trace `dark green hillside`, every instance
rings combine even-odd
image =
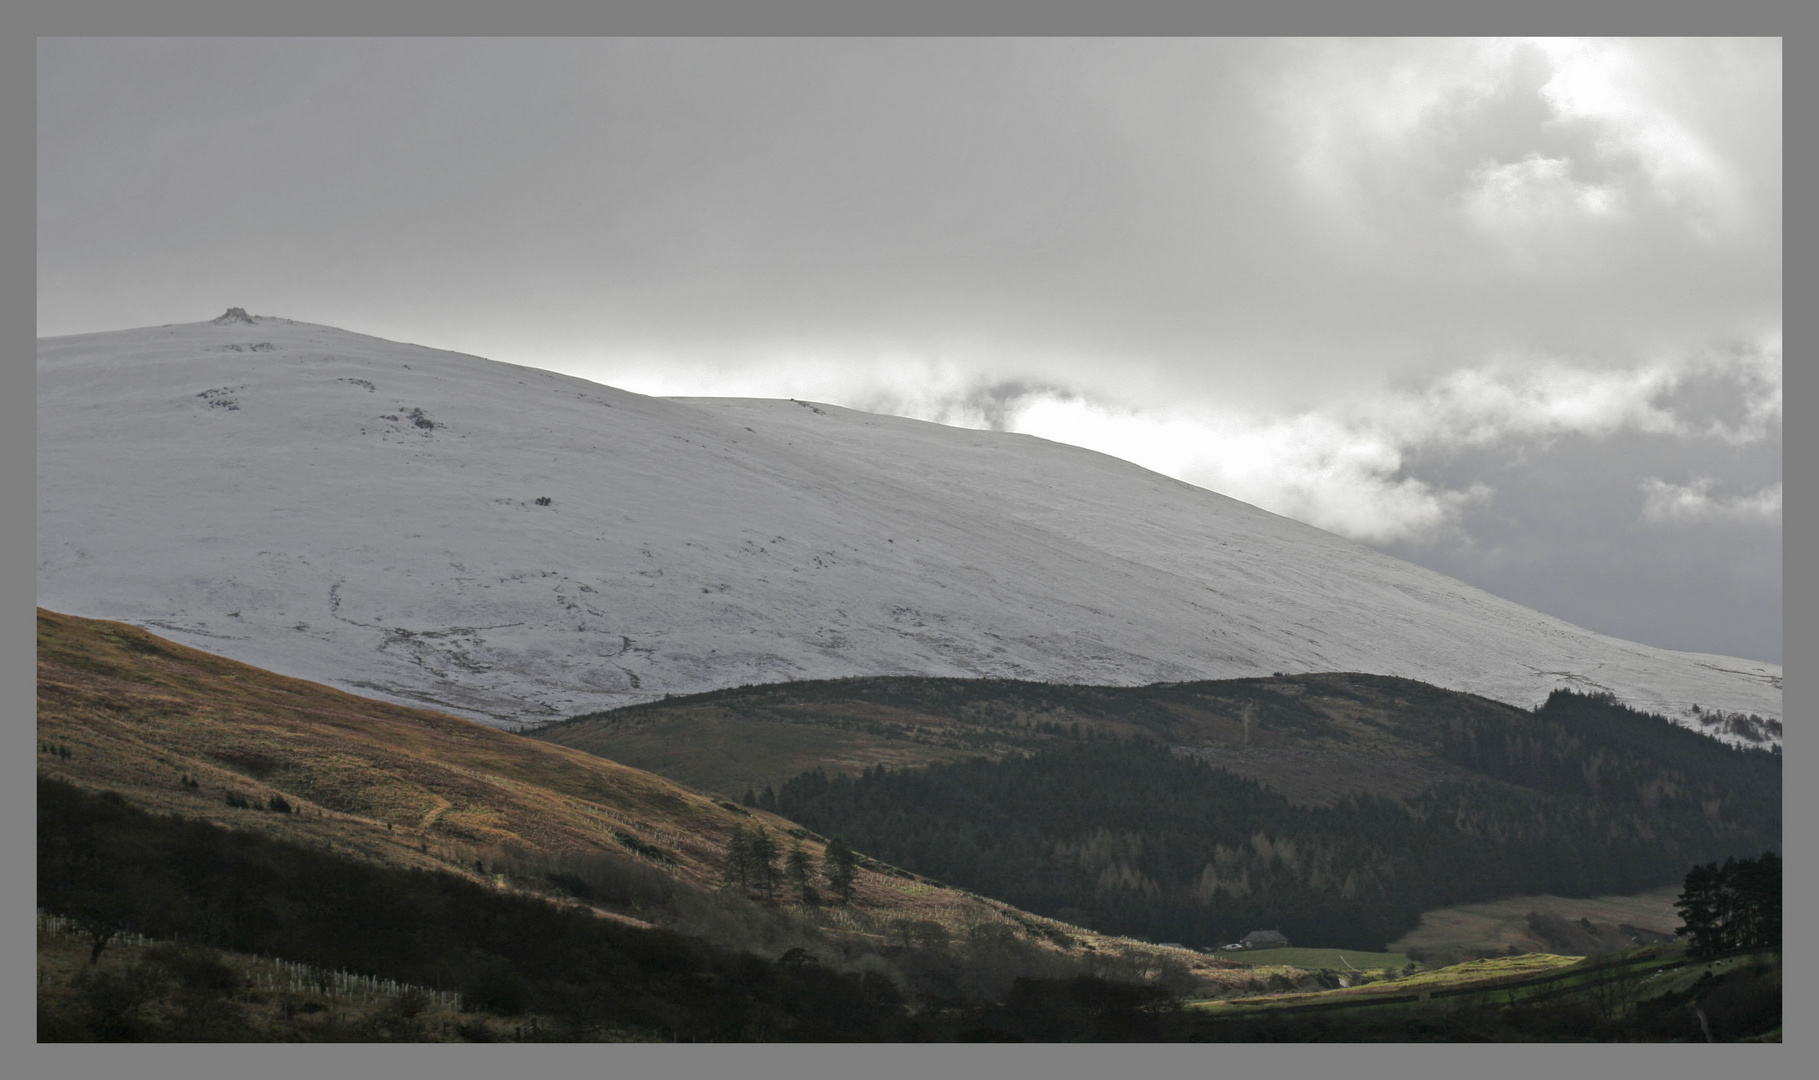
[[[1356,699],[1393,689],[1405,708],[1365,720],[1389,736],[1458,768],[1465,781],[1446,781],[1400,796],[1353,793],[1330,805],[1306,805],[1156,739],[1099,737],[1096,728],[1019,753],[906,769],[866,768],[856,776],[811,770],[759,797],[759,804],[823,832],[841,832],[878,857],[1041,913],[1091,922],[1095,929],[1211,945],[1262,927],[1279,928],[1304,943],[1375,949],[1416,925],[1421,910],[1514,894],[1588,895],[1630,892],[1674,882],[1688,864],[1780,847],[1780,755],[1737,749],[1602,698],[1559,691],[1534,712],[1496,708],[1443,708],[1458,696],[1394,680],[1346,676]],[[1183,735],[1181,720],[1157,717],[1157,694],[1131,717],[1132,734]],[[1279,738],[1293,712],[1279,706],[1253,722]],[[976,703],[976,686],[952,689]],[[1298,726],[1322,728],[1319,715]]]
[[[1532,711],[1385,675],[1325,674],[1119,688],[931,678],[867,678],[740,688],[637,706],[550,726],[536,735],[736,795],[826,834],[841,832],[869,854],[998,899],[1105,930],[1202,945],[1231,940],[1254,928],[1280,928],[1307,944],[1376,949],[1414,926],[1421,910],[1526,893],[1583,896],[1640,890],[1676,882],[1689,864],[1780,848],[1780,754],[1735,748],[1600,696],[1560,691]]]

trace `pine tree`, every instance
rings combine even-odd
[[[1782,868],[1780,856],[1765,851],[1758,859],[1744,861],[1738,864],[1735,877],[1736,887],[1740,895],[1744,926],[1741,944],[1747,947],[1780,948],[1782,939]]]
[[[798,840],[793,843],[786,859],[785,868],[789,879],[799,896],[806,900],[812,887],[813,867],[812,858]]]
[[[854,892],[853,886],[856,876],[856,860],[853,852],[842,837],[836,836],[828,842],[824,856],[823,872],[831,890],[841,903],[850,903]]]
[[[768,899],[773,898],[782,879],[777,862],[779,851],[777,843],[763,826],[758,826],[748,835],[747,848],[752,884]]]
[[[729,837],[724,870],[724,880],[727,885],[750,886],[752,879],[752,860],[751,835],[743,825],[736,825]]]

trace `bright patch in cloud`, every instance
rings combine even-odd
[[[1489,493],[1480,484],[1465,492],[1444,491],[1400,473],[1403,450],[1382,432],[1317,413],[1256,422],[1234,417],[1155,417],[1080,399],[1040,398],[1015,413],[1011,430],[1095,449],[1291,517],[1360,539],[1383,541],[1444,532],[1464,503]]]
[[[1476,171],[1464,199],[1467,216],[1483,231],[1503,238],[1519,238],[1526,234],[1613,216],[1622,208],[1623,194],[1613,186],[1584,183],[1572,178],[1568,159],[1533,154],[1519,162],[1503,164],[1486,164]]]
[[[1585,368],[1559,360],[1511,360],[1455,371],[1422,387],[1380,394],[1363,403],[1268,417],[1181,407],[1141,409],[1088,394],[1044,388],[991,387],[996,396],[975,393],[952,405],[910,415],[956,422],[983,396],[991,396],[998,419],[988,425],[1095,449],[1356,539],[1374,542],[1434,540],[1456,529],[1463,509],[1494,494],[1482,481],[1454,491],[1407,474],[1406,463],[1418,451],[1543,441],[1566,436],[1611,437],[1625,432],[1742,444],[1770,438],[1780,425],[1779,342],[1755,350],[1614,369]],[[1651,496],[1651,521],[1703,515],[1748,520],[1779,512],[1779,486],[1755,495],[1716,503],[1703,487],[1661,488]],[[1695,381],[1720,384],[1744,405],[1741,421],[1716,420],[1670,398]]]
[[[1777,520],[1782,514],[1782,484],[1778,482],[1755,491],[1727,498],[1714,498],[1710,493],[1716,482],[1709,478],[1697,478],[1685,485],[1675,484],[1650,476],[1640,484],[1644,495],[1643,518],[1653,523],[1764,522]]]
[[[1435,196],[1450,189],[1474,229],[1520,249],[1544,240],[1571,245],[1569,229],[1622,219],[1642,204],[1664,209],[1705,241],[1737,230],[1748,217],[1747,183],[1719,146],[1725,133],[1710,130],[1708,103],[1715,98],[1760,104],[1764,85],[1779,85],[1779,51],[1757,42],[1670,43],[1558,38],[1412,42],[1388,40],[1348,41],[1308,48],[1283,74],[1275,95],[1283,127],[1297,143],[1295,168],[1305,189],[1337,213],[1338,223],[1366,232],[1398,223],[1431,231],[1436,222],[1422,223],[1423,207],[1443,205]]]
[[[1560,120],[1594,123],[1599,129],[1598,150],[1603,157],[1634,162],[1646,177],[1654,195],[1665,202],[1680,204],[1712,224],[1736,214],[1735,178],[1697,132],[1675,115],[1658,82],[1660,73],[1649,65],[1646,53],[1627,41],[1568,39],[1531,39],[1550,59],[1554,72],[1539,92]]]

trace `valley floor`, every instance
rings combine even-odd
[[[1482,959],[1355,987],[1312,992],[1279,992],[1192,1004],[1191,1010],[1226,1022],[1225,1038],[1234,1041],[1635,1041],[1781,1042],[1782,969],[1779,953],[1754,953],[1690,961],[1682,944],[1646,946],[1611,955],[1584,958],[1534,954]]]

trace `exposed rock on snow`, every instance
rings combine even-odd
[[[214,322],[40,340],[38,366],[38,597],[52,610],[130,621],[230,657],[369,694],[500,722],[539,720],[677,693],[762,681],[898,673],[1130,684],[1324,670],[1389,673],[1531,706],[1556,687],[1610,691],[1624,701],[1692,722],[1692,706],[1781,718],[1780,666],[1662,650],[1597,635],[1314,528],[1087,450],[1013,434],[973,431],[792,401],[649,398],[556,374],[274,318],[230,312]]]

